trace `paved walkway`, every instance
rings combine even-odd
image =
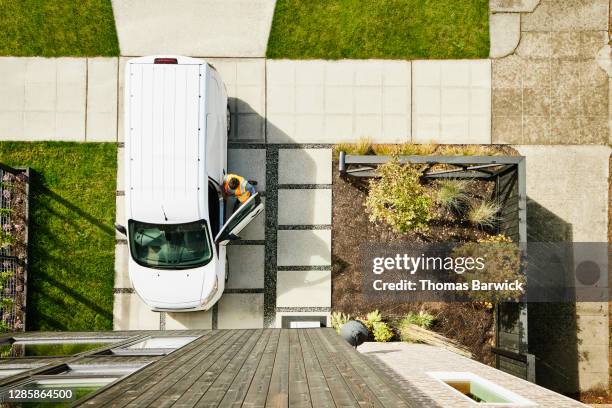
[[[267,95],[268,143],[332,143],[356,141],[364,138],[380,143],[408,142],[469,143],[490,143],[490,60],[426,61],[351,60],[335,61],[323,61],[267,60]]]
[[[271,25],[276,0],[113,0],[112,2],[121,53],[126,56],[137,56],[172,53],[177,55],[220,57],[264,57]]]
[[[117,58],[28,58],[0,57],[0,140],[41,140],[113,142],[117,140]]]
[[[529,240],[536,242],[573,242],[606,243],[608,234],[608,199],[609,162],[612,151],[608,146],[526,146],[514,146],[526,159],[526,181],[528,201],[527,218]],[[576,310],[557,308],[558,317],[546,317],[557,321],[570,319],[560,325],[559,333],[547,332],[539,336],[550,337],[564,346],[553,348],[562,351],[562,355],[543,357],[539,363],[555,367],[554,372],[562,372],[562,376],[547,379],[551,385],[558,387],[572,387],[571,382],[577,380],[581,390],[607,388],[609,365],[609,320],[607,302],[576,303]],[[607,270],[608,252],[604,248],[601,252],[601,270]],[[609,287],[608,276],[604,275],[596,284],[604,288]],[[580,250],[573,253],[575,266],[580,262]],[[529,333],[538,333],[538,328],[534,327]],[[566,327],[575,327],[573,332]],[[590,249],[591,260],[594,249]],[[576,335],[575,339],[570,338],[572,334]],[[576,390],[566,389],[570,393]]]
[[[598,65],[595,58],[599,49],[608,42],[608,0],[567,1],[563,0],[541,0],[532,12],[520,13],[520,42],[513,55],[492,61],[492,143],[549,144],[607,144],[610,135],[608,105],[609,81],[607,75]],[[533,1],[499,2],[500,3],[522,5],[519,11],[528,10],[538,3]]]
[[[469,372],[479,376],[536,403],[538,407],[553,408],[587,407],[576,401],[524,380],[457,354],[437,347],[422,344],[394,343],[378,343],[368,342],[358,347],[358,351],[365,355],[372,364],[396,380],[404,390],[408,390],[414,398],[422,402],[422,406],[430,406],[434,402],[445,407],[464,408],[470,408],[477,405],[448,386],[430,376],[429,372]]]

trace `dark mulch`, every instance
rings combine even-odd
[[[492,363],[491,347],[493,334],[493,311],[480,305],[470,303],[412,302],[401,303],[394,300],[379,300],[365,299],[362,292],[362,277],[359,267],[359,245],[366,243],[396,243],[449,242],[473,242],[490,234],[465,223],[457,222],[453,215],[440,209],[436,209],[435,219],[430,222],[430,230],[425,234],[415,233],[401,234],[394,232],[384,224],[370,222],[364,206],[367,193],[367,181],[360,184],[340,177],[334,163],[333,186],[332,248],[332,310],[362,316],[371,311],[378,309],[384,317],[391,320],[399,318],[410,311],[426,310],[437,318],[433,329],[467,347],[473,354],[475,358],[486,363]],[[490,182],[472,180],[470,194],[488,198],[493,190]]]

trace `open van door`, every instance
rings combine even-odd
[[[243,204],[235,211],[219,232],[214,243],[223,245],[232,240],[237,239],[237,234],[245,228],[257,215],[263,211],[263,204],[259,195],[259,193],[255,193]]]

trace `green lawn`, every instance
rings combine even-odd
[[[268,58],[315,58],[330,59],[353,58],[362,59],[373,58],[408,59],[487,58],[489,53],[488,0],[278,0],[276,6],[267,52]]]
[[[30,239],[27,318],[27,330],[93,330],[112,329],[112,318],[114,271],[114,233],[116,174],[116,145],[110,143],[6,142],[0,142],[0,162],[13,166],[28,166],[34,170],[31,182],[30,213]]]
[[[62,56],[119,56],[119,48],[111,4],[111,0],[0,0],[0,55],[57,57]]]

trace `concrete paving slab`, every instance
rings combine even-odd
[[[275,4],[275,0],[254,0],[250,1],[230,0],[223,1],[207,0],[189,0],[167,1],[144,0],[126,1],[112,0],[113,8],[121,52],[122,55],[132,55],[137,56],[167,53],[194,56],[241,57],[264,57]]]
[[[364,61],[354,60],[332,61],[313,60],[309,61],[269,60],[267,64],[267,140],[271,143],[332,143],[352,141],[367,138],[379,143],[388,142],[404,142],[410,140],[411,65],[409,61],[370,60]]]
[[[412,141],[419,143],[451,143],[486,144],[491,142],[490,124],[491,106],[491,66],[489,60],[468,60],[424,61],[413,61],[413,104],[412,108],[413,132]]]
[[[180,313],[166,313],[165,320],[165,326],[166,330],[182,330],[205,329],[212,329],[212,310],[203,311]]]
[[[605,144],[609,137],[609,113],[606,109],[609,97],[608,78],[604,70],[600,68],[597,58],[598,52],[607,40],[606,32],[589,31],[571,32],[535,31],[522,33],[521,42],[515,55],[492,61],[492,139],[494,143],[538,144]]]
[[[257,181],[257,186],[255,186],[257,191],[265,191],[266,185],[265,175],[266,173],[266,153],[264,149],[238,149],[230,148],[228,151],[228,172],[237,174],[247,179]]]
[[[607,242],[608,220],[608,188],[610,148],[606,146],[525,146],[515,146],[522,155],[526,156],[527,194],[528,201],[527,216],[527,230],[530,240],[538,242],[546,241],[589,242]],[[607,327],[608,313],[607,304],[595,303],[585,305],[578,302],[576,307],[579,324],[583,330],[577,332],[577,354],[584,357],[578,363],[578,383],[581,390],[597,389],[600,385],[608,383],[608,336],[601,336],[598,324]],[[608,256],[605,250],[601,255],[604,259]]]
[[[218,329],[251,329],[263,327],[263,304],[264,298],[263,294],[244,294],[224,294],[221,298],[218,304]]]
[[[115,270],[114,288],[132,288],[128,272],[128,265],[129,255],[128,248],[127,244],[123,243],[118,243],[115,247],[114,271]]]
[[[489,15],[490,49],[490,57],[495,58],[500,58],[512,54],[518,45],[521,37],[521,16],[517,13],[495,13]]]
[[[260,58],[207,58],[206,60],[218,70],[225,84],[228,95],[232,122],[231,140],[246,142],[261,142],[265,141],[265,71],[265,60]]]
[[[125,222],[125,196],[123,195],[117,195],[116,198],[116,222],[122,223]],[[125,238],[125,236],[121,235],[121,237]]]
[[[608,146],[530,146],[521,145],[515,146],[522,155],[526,156],[527,192],[528,198],[534,202],[528,209],[529,218],[539,215],[538,209],[542,208],[552,213],[571,228],[573,242],[607,242],[608,168],[608,162],[611,151]]]
[[[332,189],[278,189],[278,225],[331,225],[332,217]]]
[[[117,106],[118,74],[118,58],[88,58],[87,63],[87,120],[86,141],[109,142],[115,142],[117,139]]]
[[[331,271],[318,271],[277,271],[277,307],[331,307]]]
[[[154,312],[149,309],[135,293],[119,293],[114,295],[113,314],[113,330],[159,330],[160,326],[160,317],[158,312]]]
[[[278,184],[332,184],[332,149],[279,149]]]
[[[85,120],[87,63],[85,58],[24,58],[2,57],[0,61],[0,73],[2,77],[0,84],[0,116],[2,120],[0,126],[0,140],[42,140],[85,141]]]
[[[518,12],[528,13],[533,11],[537,7],[541,0],[489,0],[489,10],[494,13],[505,12],[520,13]]]
[[[262,201],[264,204],[264,210],[243,229],[239,234],[242,240],[265,240],[265,204],[266,202],[265,197],[262,197]]]
[[[116,187],[117,191],[125,191],[125,147],[117,147],[117,185]]]
[[[278,266],[326,266],[331,264],[331,230],[279,230],[277,235],[278,239],[277,250],[277,262]]]
[[[227,248],[229,267],[229,278],[227,282],[226,287],[230,289],[262,289],[264,286],[264,275],[265,249],[263,245],[231,245]]]
[[[117,142],[125,142],[124,133],[124,94],[125,72],[125,66],[130,57],[119,57],[118,78],[118,105],[117,128]]]

